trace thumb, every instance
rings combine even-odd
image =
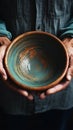
[[[5,80],[7,80],[7,75],[5,70],[3,66],[2,60],[1,59],[0,66],[0,76]]]
[[[66,77],[68,80],[71,80],[73,76],[73,55],[70,56],[70,61],[68,71]]]
[[[71,73],[69,68],[67,75],[66,76],[66,77],[68,81],[71,81],[72,78]]]

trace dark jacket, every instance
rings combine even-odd
[[[10,39],[12,39],[21,34],[28,31],[37,30],[41,31],[40,30],[44,31],[49,32],[55,35],[61,39],[62,39],[65,37],[73,37],[73,0],[30,0],[12,0],[14,1],[7,0],[3,0],[1,1],[0,2],[0,36],[6,36]],[[55,94],[49,95],[46,99],[42,100],[36,95],[34,93],[34,100],[32,101],[30,101],[24,97],[13,91],[9,89],[3,84],[2,88],[1,86],[0,89],[0,105],[4,110],[6,113],[15,114],[29,114],[41,112],[46,111],[52,109],[68,109],[72,107],[73,107],[73,83],[71,82],[70,86],[64,90]]]

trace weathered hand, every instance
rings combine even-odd
[[[12,89],[11,90],[16,92],[17,93],[18,93],[23,96],[30,100],[33,100],[34,98],[32,93],[25,90],[19,89],[15,87],[17,86],[13,84],[8,81],[4,80],[6,81],[2,81],[6,83],[4,84],[8,87],[10,88],[8,89]]]
[[[48,89],[47,91],[40,94],[40,98],[42,99],[46,98],[46,96],[57,92],[61,91],[67,87],[71,81],[73,74],[73,38],[67,38],[63,40],[63,42],[65,45],[68,51],[69,57],[70,59],[69,66],[66,76],[62,82],[61,82],[57,85],[52,88]]]
[[[33,100],[33,98],[32,94],[30,94],[26,91],[24,89],[24,91],[13,87],[12,85],[8,84],[6,71],[5,70],[3,65],[3,61],[6,50],[8,46],[11,42],[7,37],[0,37],[0,77],[5,81],[2,81],[6,83],[4,84],[7,84],[11,90],[12,89],[14,91],[15,91],[22,95],[26,97],[30,100]]]
[[[7,46],[9,45],[11,41],[6,37],[0,37],[0,75],[5,81],[7,79],[7,75],[5,70],[3,66],[3,60]]]

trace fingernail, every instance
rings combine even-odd
[[[31,100],[33,100],[33,96],[32,95],[28,95],[28,99]]]
[[[71,75],[68,75],[67,78],[69,80],[71,80],[72,76],[71,78]]]
[[[45,99],[46,96],[45,93],[42,93],[40,96],[41,99]]]
[[[3,79],[6,80],[7,80],[7,76],[3,76]]]
[[[51,89],[47,91],[47,94],[52,94],[54,91],[54,89]]]
[[[25,95],[27,97],[28,96],[28,92],[24,91],[22,91],[23,95]]]

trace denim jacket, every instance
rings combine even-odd
[[[49,32],[55,35],[59,38],[62,39],[66,37],[73,37],[73,0],[15,0],[11,1],[12,5],[10,4],[9,0],[3,2],[3,0],[2,0],[2,4],[0,8],[0,36],[6,36],[11,40],[13,39],[20,34],[24,33],[25,32],[36,30]],[[34,99],[33,101],[29,101],[27,98],[22,96],[6,87],[6,85],[2,84],[0,88],[0,107],[3,108],[6,113],[13,114],[22,114],[27,115],[35,113],[43,112],[52,109],[68,109],[72,107],[73,107],[73,81],[71,81],[70,85],[64,90],[61,91],[54,94],[52,94],[46,97],[46,99],[41,100],[35,93],[34,95]]]

